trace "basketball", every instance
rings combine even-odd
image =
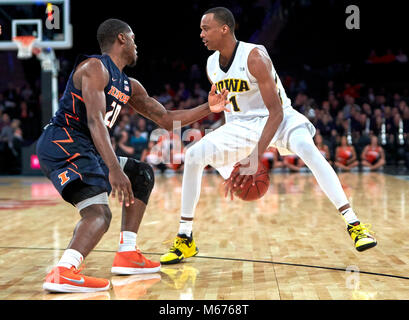
[[[263,197],[267,191],[269,187],[269,183],[270,181],[268,171],[264,165],[260,160],[257,172],[254,178],[255,185],[252,185],[252,179],[248,180],[244,186],[234,193],[239,198],[245,201],[252,201],[257,200]],[[233,171],[232,174],[238,171],[240,167],[236,167]]]

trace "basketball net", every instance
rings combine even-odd
[[[28,59],[32,57],[33,52],[33,50],[36,55],[38,53],[36,49],[33,49],[34,40],[38,39],[34,36],[28,35],[24,35],[26,36],[15,36],[13,39],[13,43],[14,41],[17,45],[18,49],[17,57],[20,59]]]

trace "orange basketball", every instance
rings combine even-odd
[[[268,172],[266,168],[260,160],[257,172],[254,178],[255,186],[252,185],[252,179],[248,180],[244,186],[234,193],[239,198],[245,201],[252,201],[257,200],[263,197],[267,191],[269,187],[269,183],[270,181]],[[231,174],[238,171],[240,167],[236,167]]]

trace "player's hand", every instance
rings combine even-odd
[[[235,191],[239,188],[234,188],[233,185],[232,181],[229,176],[229,178],[227,179],[223,182],[225,194],[224,195],[225,199],[227,197],[230,192],[230,199],[233,200],[234,200],[234,195]]]
[[[255,185],[256,176],[258,168],[259,158],[254,154],[252,154],[247,157],[234,165],[234,169],[230,177],[233,188],[243,188],[248,181],[252,181],[252,185]]]
[[[229,112],[231,111],[224,106],[227,106],[225,105],[230,103],[230,101],[226,99],[229,92],[229,91],[224,88],[219,94],[216,94],[216,86],[217,85],[213,84],[209,93],[208,97],[208,101],[210,110],[214,113],[219,113],[223,111]]]
[[[109,170],[109,181],[111,185],[112,189],[112,196],[114,199],[117,195],[120,203],[125,203],[125,207],[129,207],[129,205],[134,203],[134,200],[132,188],[129,178],[127,176],[120,167],[116,169]]]

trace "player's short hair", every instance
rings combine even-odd
[[[235,20],[234,16],[230,10],[224,7],[217,7],[207,10],[203,15],[212,13],[214,14],[214,18],[220,22],[220,23],[225,24],[229,27],[231,32],[234,33],[235,25]]]
[[[101,51],[104,52],[108,51],[113,44],[117,38],[118,34],[129,31],[130,29],[129,25],[123,21],[118,19],[108,19],[101,23],[97,30],[97,38]]]

